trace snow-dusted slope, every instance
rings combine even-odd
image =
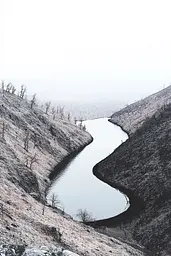
[[[170,103],[171,103],[171,85],[166,88],[146,98],[132,104],[119,111],[114,113],[111,117],[110,121],[118,124],[126,131],[131,135],[133,133],[143,124],[145,120],[153,115],[157,110],[166,105]]]
[[[48,255],[43,248],[40,253],[40,247],[45,246],[49,248],[57,246],[58,248],[62,247],[66,248],[62,255],[69,255],[66,249],[70,250],[80,255],[90,256],[115,255],[143,255],[142,252],[120,241],[95,232],[94,229],[74,221],[67,215],[58,210],[48,206],[44,206],[41,200],[44,198],[44,193],[49,183],[49,175],[54,166],[62,160],[65,156],[89,143],[92,139],[90,135],[69,122],[57,118],[54,120],[37,107],[30,109],[30,104],[16,96],[7,93],[3,96],[0,92],[0,132],[1,130],[0,146],[0,244],[28,245],[29,247],[25,255]],[[29,132],[28,153],[24,148],[24,142]],[[0,248],[0,255],[16,255],[6,253],[6,249]],[[36,156],[37,161],[33,163],[32,168],[30,168],[30,161]],[[5,127],[4,139],[2,132]],[[39,254],[34,254],[36,250]]]
[[[5,140],[2,153],[5,153],[8,148],[8,155],[10,151],[18,161],[18,164],[22,165],[23,172],[20,172],[18,176],[21,176],[25,169],[30,170],[26,166],[30,166],[30,162],[36,155],[36,160],[32,167],[32,173],[36,176],[39,183],[39,190],[42,191],[46,186],[46,179],[56,164],[60,162],[65,156],[74,151],[87,144],[91,141],[91,136],[87,133],[81,130],[73,124],[64,120],[57,118],[53,120],[52,116],[44,114],[43,110],[37,107],[31,108],[29,103],[14,95],[7,93],[3,96],[1,92],[0,97],[0,128],[2,134],[3,124],[5,127]],[[29,136],[28,147],[28,152],[24,149],[24,145],[27,135]],[[12,159],[11,156],[7,163],[9,166]]]

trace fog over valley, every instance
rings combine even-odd
[[[148,1],[138,2],[134,0],[130,2],[123,0],[119,1],[91,1],[81,2],[77,0],[72,1],[40,0],[35,1],[11,0],[0,0],[1,12],[0,21],[0,31],[2,38],[0,42],[0,79],[4,79],[6,82],[10,81],[18,88],[23,84],[27,86],[29,95],[37,94],[38,99],[48,101],[65,101],[96,104],[103,102],[101,108],[108,105],[106,114],[112,111],[110,102],[113,102],[113,107],[133,102],[160,90],[170,84],[171,50],[171,44],[170,25],[171,21],[170,12],[170,1]]]

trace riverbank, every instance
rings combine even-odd
[[[108,180],[106,182],[106,177],[105,177],[98,171],[99,169],[98,165],[102,164],[101,163],[100,161],[93,169],[93,173],[97,178],[106,183],[113,188],[118,190],[122,193],[128,197],[129,201],[129,206],[127,210],[126,210],[122,213],[118,215],[113,217],[90,222],[85,223],[95,228],[103,227],[101,226],[112,228],[110,227],[115,227],[120,226],[122,222],[129,222],[137,217],[145,207],[145,204],[143,200],[139,197],[134,194],[132,190],[125,187],[117,184],[118,183],[113,183]]]
[[[130,138],[130,133],[124,128],[125,127],[120,124],[121,123],[116,122],[111,118],[109,118],[108,121],[113,124],[121,128],[122,131],[127,134],[128,138]]]
[[[82,146],[79,146],[81,147],[77,149],[65,156],[53,169],[50,173],[49,175],[49,179],[52,181],[54,180],[52,179],[59,177],[61,173],[67,166],[80,152],[84,150],[85,147],[89,145],[89,144],[93,142],[93,138],[91,135],[91,138],[87,144]],[[49,187],[49,185],[47,188],[48,191]]]

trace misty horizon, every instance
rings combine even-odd
[[[2,11],[0,27],[2,38],[0,45],[0,79],[13,83],[18,89],[22,83],[27,87],[28,95],[36,93],[38,98],[42,100],[59,101],[59,100],[77,102],[103,102],[112,101],[118,104],[129,104],[137,100],[141,99],[162,89],[170,84],[171,50],[171,44],[170,25],[171,21],[170,12],[170,1],[144,1],[140,3],[134,0],[130,2],[124,1],[91,1],[81,2],[77,0],[71,1],[45,1],[1,0],[0,5]]]

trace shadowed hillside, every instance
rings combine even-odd
[[[133,196],[137,197],[137,201],[131,202],[131,205],[135,210],[141,200],[144,205],[144,209],[140,209],[140,212],[135,216],[127,214],[125,214],[123,218],[113,222],[115,226],[122,224],[122,228],[128,231],[139,243],[144,245],[148,249],[155,255],[171,255],[171,206],[171,150],[170,146],[171,142],[171,103],[163,108],[158,110],[151,118],[144,122],[143,117],[141,117],[142,123],[141,127],[135,131],[135,127],[140,126],[140,125],[133,115],[133,112],[129,113],[129,106],[127,109],[128,119],[125,117],[126,109],[119,113],[113,115],[112,120],[116,120],[116,115],[119,115],[118,123],[123,126],[126,130],[133,132],[130,138],[112,153],[109,157],[97,164],[94,170],[95,175],[104,181],[115,187],[121,187],[123,191],[130,190]],[[128,127],[126,123],[130,120],[133,120],[132,125]],[[170,87],[162,91],[162,94],[170,91],[171,87]],[[155,96],[151,96],[147,105],[153,104],[150,99]],[[146,107],[141,109],[141,113],[147,111]],[[136,102],[132,107],[136,111]],[[161,96],[161,91],[155,97]],[[171,95],[167,95],[167,99]],[[161,102],[164,102],[162,98]]]

